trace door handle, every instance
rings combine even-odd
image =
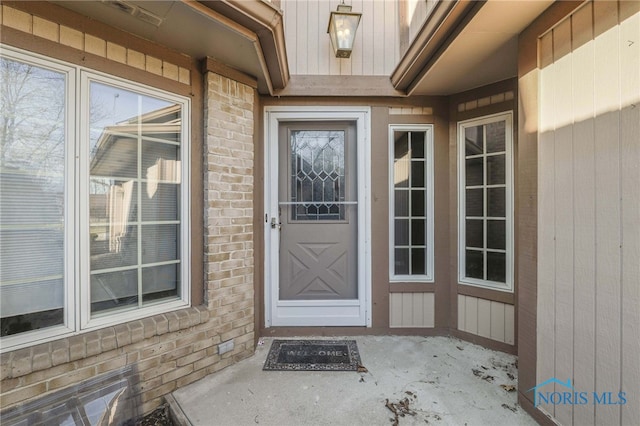
[[[271,222],[271,228],[274,229],[281,229],[282,224],[278,222],[276,217],[272,217]]]

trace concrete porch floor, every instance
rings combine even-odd
[[[453,338],[441,337],[359,336],[344,338],[357,341],[362,363],[369,372],[363,373],[351,372],[263,371],[262,367],[273,339],[264,337],[253,356],[174,392],[173,397],[192,425],[387,425],[394,424],[395,415],[385,404],[397,404],[406,398],[407,407],[415,414],[398,418],[398,425],[533,425],[537,424],[516,402],[516,357]]]

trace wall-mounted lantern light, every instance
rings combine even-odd
[[[327,33],[328,31],[336,58],[349,58],[351,54],[355,38],[355,34],[361,18],[362,14],[360,13],[351,12],[352,6],[342,4],[337,6],[337,11],[332,11],[331,13]]]

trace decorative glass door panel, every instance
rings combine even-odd
[[[290,123],[281,125],[280,136],[279,212],[281,222],[279,300],[352,300],[358,298],[357,267],[357,218],[356,153],[355,130],[351,123]]]
[[[291,201],[295,207],[291,209],[291,220],[314,221],[328,220],[333,221],[345,219],[345,154],[344,150],[345,140],[345,131],[315,130],[296,130],[291,132]]]

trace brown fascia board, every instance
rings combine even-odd
[[[268,2],[257,0],[207,0],[200,3],[252,31],[257,35],[266,63],[269,78],[274,89],[283,89],[287,84],[290,77],[286,52],[282,11]]]
[[[391,82],[396,89],[403,91],[410,95],[430,68],[456,37],[486,2],[486,0],[458,0],[456,1],[443,1],[437,2],[432,11],[426,19],[418,33],[391,75]]]

